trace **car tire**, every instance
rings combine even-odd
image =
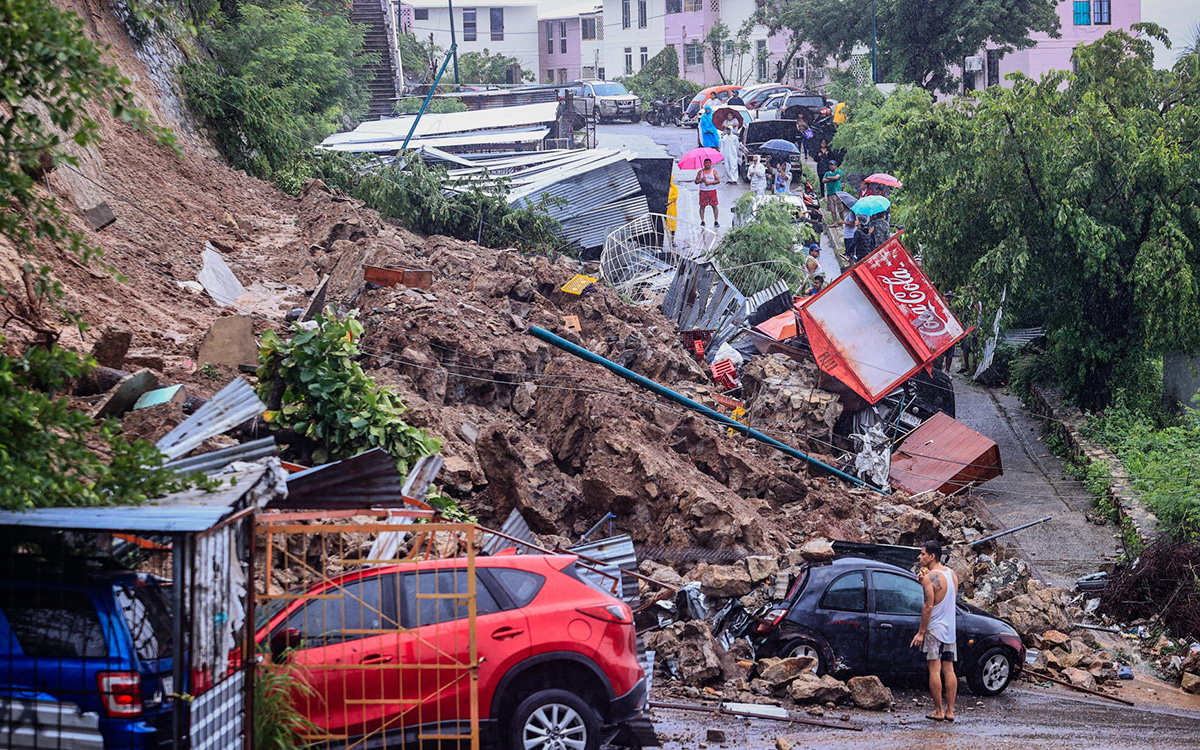
[[[784,658],[803,656],[814,656],[817,660],[816,673],[821,676],[830,672],[820,643],[816,640],[807,636],[796,636],[787,641],[779,650],[779,657]]]
[[[507,733],[509,750],[572,750],[577,747],[586,750],[598,750],[600,743],[600,720],[595,711],[575,693],[558,689],[549,689],[536,692],[522,701],[515,710]],[[572,740],[570,746],[560,740]]]
[[[641,121],[641,114],[635,114],[630,117],[630,122],[635,124]]]
[[[972,692],[979,696],[994,696],[1002,692],[1011,681],[1015,671],[1012,664],[1012,656],[1008,650],[997,645],[985,652],[980,658],[974,668],[968,675],[967,679]]]

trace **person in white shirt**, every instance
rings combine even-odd
[[[767,187],[766,170],[766,166],[762,161],[760,156],[756,154],[752,156],[748,168],[748,176],[750,183],[750,190],[756,195],[764,195]]]
[[[738,171],[740,151],[742,145],[731,124],[726,124],[725,130],[720,139],[720,148],[726,172],[726,182],[736,184],[739,179]]]
[[[910,646],[923,649],[929,672],[929,683],[934,705],[933,712],[926,717],[931,720],[953,722],[958,679],[953,668],[957,658],[956,641],[956,598],[958,583],[956,574],[940,562],[942,551],[940,543],[928,540],[923,546],[918,558],[922,571],[917,577],[924,590],[924,602],[919,629]],[[943,688],[945,693],[945,702],[943,703]]]

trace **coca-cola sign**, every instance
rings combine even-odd
[[[878,291],[877,300],[899,313],[899,318],[910,325],[930,354],[935,356],[946,350],[965,330],[954,317],[945,301],[901,243],[897,233],[864,260],[859,276],[861,280]]]

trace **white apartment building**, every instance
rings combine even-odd
[[[515,58],[520,62],[522,69],[536,72],[539,66],[538,3],[527,0],[489,0],[487,5],[478,5],[453,3],[454,31],[459,55],[486,50]],[[426,39],[432,34],[435,43],[448,50],[451,43],[450,13],[447,1],[421,0],[406,0],[403,5],[411,7],[412,19],[409,29],[417,38]]]
[[[665,47],[665,4],[670,0],[603,0],[603,39],[599,44],[604,74],[609,79],[637,73],[646,62]]]

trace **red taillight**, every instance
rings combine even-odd
[[[831,110],[827,107],[824,107],[819,110],[820,115],[821,114],[830,114]]]
[[[777,608],[768,612],[763,621],[761,621],[757,627],[757,632],[762,633],[769,632],[774,629],[787,613],[787,609]]]
[[[104,710],[108,718],[129,718],[140,717],[143,712],[140,678],[140,674],[136,672],[99,672],[97,676],[98,686]]]
[[[631,624],[633,620],[631,608],[622,603],[617,603],[606,605],[599,605],[577,608],[577,612],[602,621],[623,624]]]
[[[207,692],[212,686],[212,680],[209,671],[205,666],[193,667],[192,672],[191,693],[197,696]]]

